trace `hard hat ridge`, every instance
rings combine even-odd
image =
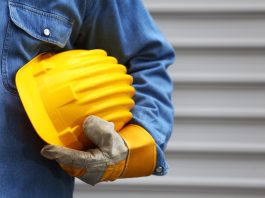
[[[103,50],[72,50],[56,54],[52,53],[44,53],[37,56],[19,70],[16,76],[16,83],[19,94],[25,109],[36,131],[43,140],[50,144],[60,145],[76,149],[85,149],[92,145],[90,141],[85,138],[82,129],[83,120],[89,115],[95,115],[101,118],[114,123],[116,131],[119,131],[132,117],[130,110],[134,106],[134,102],[132,98],[135,92],[132,86],[133,79],[130,75],[126,74],[126,67],[118,63],[114,57],[107,56],[107,53]]]

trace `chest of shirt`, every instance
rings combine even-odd
[[[19,1],[20,0],[12,1],[0,1],[0,15],[1,19],[0,28],[0,54],[2,82],[7,90],[13,93],[16,93],[15,80],[15,75],[17,70],[39,53],[46,51],[52,51],[56,52],[75,48],[75,41],[77,40],[82,24],[82,20],[85,13],[85,8],[84,1],[68,1],[64,0],[52,1],[35,1],[31,0]]]

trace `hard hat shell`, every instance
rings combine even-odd
[[[50,53],[44,53],[37,56],[20,69],[16,75],[16,83],[19,95],[30,120],[36,131],[43,140],[50,144],[60,145],[76,149],[83,150],[89,148],[92,144],[84,135],[82,128],[82,124],[85,118],[90,115],[95,115],[114,123],[116,131],[119,131],[132,117],[131,109],[134,105],[133,97],[135,90],[131,85],[133,80],[131,76],[126,73],[126,67],[117,63],[117,60],[113,57],[108,56],[104,50],[71,50],[56,54]]]

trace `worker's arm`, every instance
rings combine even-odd
[[[166,174],[168,168],[165,158],[164,151],[172,131],[173,121],[173,109],[171,101],[172,83],[166,71],[167,67],[174,61],[174,52],[168,43],[164,38],[154,23],[152,19],[139,0],[113,0],[109,1],[95,0],[92,4],[87,4],[87,14],[84,20],[83,28],[80,31],[80,36],[76,43],[78,48],[94,49],[98,48],[106,50],[108,54],[117,58],[120,63],[126,65],[129,73],[133,76],[134,80],[133,85],[136,89],[136,93],[134,97],[135,102],[135,106],[132,111],[134,117],[129,124],[125,126],[118,137],[114,134],[105,136],[112,137],[116,145],[125,145],[127,151],[124,153],[124,146],[118,148],[107,146],[105,151],[111,154],[113,149],[118,152],[115,156],[123,155],[113,162],[113,155],[109,154],[108,162],[105,167],[99,166],[96,181],[93,180],[91,174],[96,174],[94,169],[88,171],[91,164],[93,164],[93,160],[102,159],[102,153],[92,151],[88,151],[89,154],[79,153],[80,155],[67,149],[51,146],[43,150],[43,154],[51,159],[55,159],[60,163],[66,164],[72,166],[68,162],[75,162],[72,167],[81,167],[79,175],[74,170],[73,174],[83,178],[87,174],[87,183],[94,184],[101,181],[114,180],[121,177],[134,177],[150,175],[151,174],[162,175]],[[79,158],[69,156],[79,156],[86,159],[80,161]],[[102,151],[101,147],[97,142],[93,142],[98,145],[100,151]],[[103,130],[102,134],[109,134],[109,132]],[[108,173],[114,170],[111,177]],[[111,127],[107,127],[109,131],[113,131]],[[108,145],[113,144],[110,142],[104,142]],[[81,162],[83,166],[79,166]],[[71,172],[70,168],[67,172]],[[89,182],[92,178],[93,182]]]
[[[173,122],[173,107],[171,101],[172,87],[172,83],[165,69],[174,62],[174,52],[172,48],[165,39],[159,30],[151,17],[144,7],[141,1],[137,0],[113,0],[109,1],[97,0],[93,4],[88,5],[87,16],[85,20],[83,32],[82,36],[78,43],[82,48],[95,49],[93,48],[105,49],[109,55],[116,57],[120,63],[126,65],[128,69],[128,73],[132,75],[134,79],[133,85],[136,90],[136,94],[134,98],[136,104],[133,110],[133,118],[132,123],[141,127],[149,133],[154,139],[156,143],[157,153],[157,160],[154,174],[158,175],[162,175],[166,174],[168,167],[165,159],[164,152],[167,143],[172,132]]]

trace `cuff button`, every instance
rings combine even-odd
[[[159,173],[161,173],[163,171],[163,167],[159,166],[156,168],[156,172]]]

